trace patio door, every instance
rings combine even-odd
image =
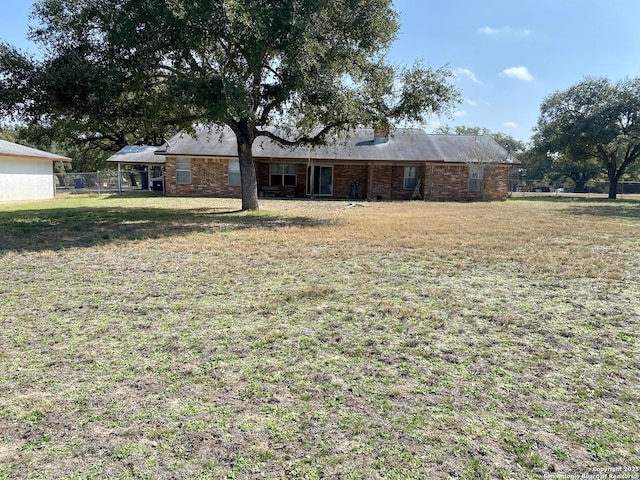
[[[313,166],[315,167],[309,167],[308,172],[309,183],[308,186],[308,194],[328,196],[331,196],[333,192],[333,166]],[[313,168],[313,176],[311,170]],[[313,185],[310,185],[312,181]]]

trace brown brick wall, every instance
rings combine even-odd
[[[465,165],[435,165],[427,170],[425,177],[425,199],[430,200],[460,200],[471,199],[475,197],[474,192],[468,192],[468,167]]]
[[[485,166],[483,192],[469,192],[469,165],[454,165],[434,164],[432,168],[427,166],[424,184],[424,199],[429,200],[483,200],[490,201],[505,200],[508,195],[508,166],[495,166],[491,165]]]
[[[493,165],[486,167],[485,180],[485,184],[483,200],[494,201],[506,200],[509,193],[509,186],[508,182],[509,176],[509,165]]]
[[[176,164],[175,157],[166,157],[165,170],[165,183],[166,193],[170,195],[189,196],[232,197],[241,197],[241,186],[236,186],[228,185],[228,160],[217,158],[191,158],[191,184],[177,184],[176,179]]]
[[[373,200],[388,200],[392,199],[392,165],[372,165],[373,173],[373,178],[371,192],[371,196]]]
[[[372,199],[391,200],[409,200],[413,198],[414,188],[408,189],[404,189],[404,166],[380,165],[373,165],[373,172],[374,177],[373,181]],[[421,166],[417,166],[416,176],[421,182],[420,190],[422,195],[424,191],[424,185],[425,167]]]
[[[426,200],[505,200],[508,195],[508,166],[485,166],[484,192],[470,192],[468,188],[469,166],[464,164],[449,165],[445,164],[430,164],[425,167],[419,166],[417,174],[421,182],[421,197]],[[413,197],[413,189],[403,189],[404,166],[390,165],[334,165],[333,190],[333,198],[348,199],[353,182],[357,182],[358,197],[365,200],[370,192],[372,200],[407,200]],[[165,183],[166,193],[170,195],[224,197],[237,198],[241,197],[241,186],[228,186],[228,160],[221,158],[191,158],[191,185],[177,185],[176,180],[176,164],[175,157],[167,157],[165,167]],[[306,195],[307,167],[306,163],[297,164],[297,186],[283,186],[273,189],[262,190],[263,186],[269,186],[269,163],[256,162],[256,172],[258,184],[258,191],[260,195],[287,197],[302,196]],[[369,185],[369,168],[373,169],[373,182]]]
[[[350,198],[351,189],[354,184],[354,191],[357,199],[366,199],[367,195],[368,181],[368,165],[335,165],[333,171],[333,198],[345,199]]]

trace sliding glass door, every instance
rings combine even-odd
[[[312,171],[312,167],[309,167],[308,172],[308,193],[315,195],[331,196],[333,192],[333,166],[313,166],[313,175],[311,175]]]

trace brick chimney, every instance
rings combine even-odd
[[[389,127],[385,124],[378,124],[374,126],[374,144],[387,143],[389,138]]]

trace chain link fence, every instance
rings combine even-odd
[[[155,177],[150,179],[148,173],[144,171],[132,170],[121,170],[120,172],[112,170],[103,171],[78,173],[55,173],[56,192],[61,193],[65,192],[70,193],[95,193],[100,194],[105,193],[143,191],[164,191],[164,176]]]
[[[543,180],[525,179],[519,180],[511,180],[511,192],[532,193],[579,193],[602,194],[608,194],[609,190],[609,181],[588,181],[583,190],[579,191],[573,182],[567,182],[552,184]],[[640,194],[640,182],[634,181],[619,181],[617,188],[617,193],[621,195],[628,194]]]

